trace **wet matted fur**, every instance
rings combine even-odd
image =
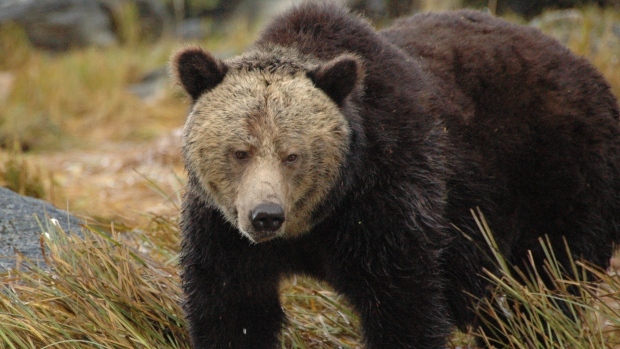
[[[484,243],[469,210],[479,206],[488,218],[504,255],[516,266],[524,262],[530,249],[537,264],[543,261],[537,238],[548,233],[562,263],[568,263],[561,241],[564,236],[575,256],[606,267],[620,231],[620,135],[618,106],[606,82],[592,66],[540,32],[472,11],[416,15],[378,33],[364,20],[336,6],[308,4],[295,7],[274,20],[245,54],[222,62],[199,48],[185,48],[173,58],[173,71],[194,102],[185,127],[184,156],[189,178],[183,209],[183,236],[182,259],[186,314],[194,348],[275,348],[284,317],[277,292],[280,279],[298,272],[325,280],[346,297],[360,315],[367,348],[443,348],[453,326],[476,324],[468,295],[484,296],[485,283],[480,276],[483,267],[492,268],[484,253]],[[272,228],[265,229],[260,217],[268,217]]]

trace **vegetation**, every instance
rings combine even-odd
[[[487,344],[499,348],[524,349],[560,349],[567,348],[580,349],[603,348],[616,348],[620,343],[619,333],[620,329],[620,280],[616,272],[610,273],[577,261],[571,261],[570,270],[565,270],[559,265],[548,240],[541,239],[540,243],[545,252],[546,263],[544,268],[537,268],[532,265],[530,272],[510,268],[498,250],[493,236],[480,212],[474,214],[484,235],[492,249],[494,257],[500,269],[499,274],[487,273],[487,277],[495,287],[492,298],[483,300],[479,306],[478,312],[482,319],[486,319],[487,328],[506,337],[501,341],[490,339],[484,331],[476,334]],[[543,281],[545,274],[550,276],[554,282],[553,287],[547,287]],[[588,272],[601,283],[586,282]],[[570,272],[575,278],[565,277]],[[553,246],[557,250],[563,246]],[[524,279],[530,280],[524,283]]]
[[[157,44],[152,46],[116,47],[107,49],[91,48],[75,51],[59,56],[31,49],[28,43],[13,38],[23,37],[18,28],[11,26],[0,30],[1,52],[15,52],[15,55],[0,55],[0,68],[13,75],[11,90],[4,100],[0,100],[0,139],[10,140],[16,136],[28,147],[36,150],[47,149],[66,149],[71,147],[97,144],[104,141],[122,141],[146,139],[181,122],[178,117],[183,115],[183,101],[170,93],[155,105],[146,104],[127,91],[127,87],[138,80],[142,75],[150,70],[165,64],[175,44],[171,42]]]
[[[176,269],[136,251],[119,241],[119,235],[113,231],[111,235],[93,230],[87,231],[84,240],[55,227],[42,236],[49,249],[45,259],[51,270],[45,270],[25,261],[21,269],[5,276],[0,289],[0,337],[3,343],[1,348],[189,348],[180,307],[180,291]]]
[[[47,194],[52,192],[53,180],[50,173],[48,181],[42,173],[42,170],[28,161],[22,152],[17,141],[14,141],[12,148],[8,151],[0,151],[0,186],[7,188],[22,195],[38,198],[51,199]]]
[[[0,184],[27,195],[43,197],[80,214],[100,218],[105,232],[89,227],[83,239],[52,228],[41,241],[47,246],[46,260],[51,269],[41,269],[23,260],[19,269],[0,276],[0,348],[189,348],[180,305],[181,293],[176,265],[179,241],[177,220],[182,173],[178,158],[165,162],[150,159],[148,152],[161,136],[182,125],[187,106],[181,94],[169,82],[146,100],[130,92],[130,85],[141,82],[144,75],[164,67],[171,53],[181,45],[170,38],[149,44],[140,41],[132,23],[136,13],[129,11],[119,19],[123,29],[123,45],[104,49],[90,48],[55,55],[31,49],[22,30],[14,25],[0,25],[0,145]],[[603,281],[602,287],[579,280],[563,280],[550,251],[548,269],[559,279],[554,290],[547,290],[537,278],[523,286],[507,267],[497,276],[487,275],[497,286],[496,297],[479,308],[496,319],[497,329],[508,334],[502,348],[614,348],[620,344],[619,282],[617,277],[575,262],[573,266],[580,276],[588,270]],[[323,284],[300,278],[284,282],[282,300],[290,321],[282,336],[282,348],[361,348],[357,318],[344,301]],[[568,30],[552,21],[540,23],[541,30],[561,38],[572,50],[593,62],[610,82],[616,95],[620,95],[620,39],[613,29],[620,21],[620,13],[587,7]],[[227,38],[210,38],[198,44],[217,53],[239,52],[255,35],[240,31]],[[477,334],[455,334],[451,348],[472,344]],[[155,201],[172,203],[165,210],[149,215]],[[508,318],[497,316],[504,304],[516,304]],[[554,309],[559,301],[568,309],[569,316]],[[577,294],[566,293],[569,288],[578,288]]]

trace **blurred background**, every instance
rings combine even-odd
[[[237,54],[253,41],[265,22],[295,2],[287,0],[0,0],[0,185],[26,195],[42,198],[74,213],[105,222],[113,221],[131,226],[138,226],[148,221],[148,214],[176,215],[184,176],[179,156],[180,132],[188,106],[188,100],[170,81],[166,65],[171,53],[188,43],[198,44],[222,58]],[[478,8],[519,23],[537,27],[560,40],[578,54],[586,57],[598,67],[612,84],[617,96],[620,92],[620,0],[335,0],[365,15],[378,27],[388,25],[394,18],[422,11],[446,10],[467,7]]]

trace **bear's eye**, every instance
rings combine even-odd
[[[298,155],[294,154],[290,154],[286,159],[286,163],[289,164],[295,163],[298,159]]]
[[[250,156],[249,152],[245,151],[237,151],[235,152],[234,153],[234,157],[238,160],[245,160],[249,158]]]

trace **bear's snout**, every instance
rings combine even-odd
[[[289,223],[293,217],[287,210],[287,204],[288,200],[286,196],[286,183],[278,162],[268,157],[256,156],[246,170],[239,186],[235,204],[237,212],[237,227],[241,233],[255,243],[262,243],[278,237],[283,237]]]
[[[250,218],[252,225],[256,232],[276,232],[281,226],[285,219],[284,211],[281,205],[273,203],[262,203],[250,211]]]

